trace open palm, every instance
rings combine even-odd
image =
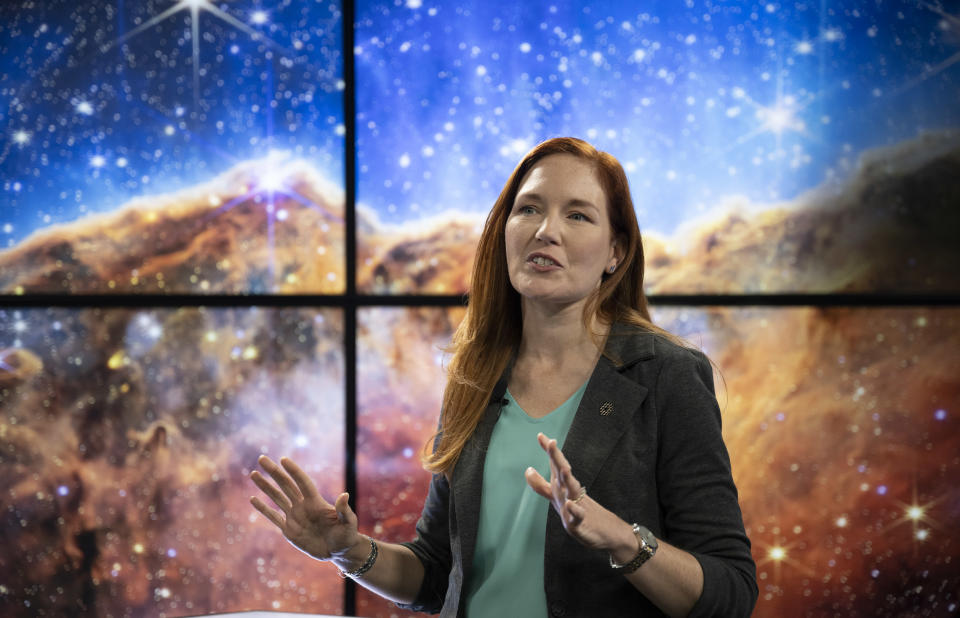
[[[293,546],[319,560],[327,560],[340,556],[359,541],[356,515],[348,505],[348,494],[341,493],[333,504],[328,503],[319,493],[314,483],[300,467],[288,458],[281,458],[279,465],[263,455],[257,461],[272,479],[273,483],[258,471],[253,471],[249,477],[278,508],[271,508],[258,497],[251,497],[251,504],[280,530],[284,536]]]

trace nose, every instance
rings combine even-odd
[[[535,233],[535,238],[540,241],[549,244],[558,244],[560,239],[559,236],[559,227],[553,215],[547,214],[542,220]]]

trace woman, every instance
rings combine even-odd
[[[363,586],[406,607],[451,616],[748,616],[757,597],[755,571],[720,430],[720,419],[708,360],[650,322],[643,286],[643,249],[625,174],[616,159],[580,140],[560,137],[536,146],[514,171],[488,217],[476,255],[468,310],[455,335],[439,430],[424,466],[434,474],[413,542],[386,544],[360,535],[346,493],[328,505],[302,470],[285,457],[278,465],[262,455],[260,463],[276,484],[254,471],[251,479],[279,508],[279,512],[255,497],[251,503],[296,546],[317,559],[330,561]]]

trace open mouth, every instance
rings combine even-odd
[[[558,267],[563,267],[558,261],[551,257],[540,253],[533,253],[528,257],[527,261],[541,268]]]

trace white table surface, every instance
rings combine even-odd
[[[339,616],[315,614],[265,611],[255,610],[257,611],[250,611],[214,614],[204,614],[198,615],[198,617],[209,618],[352,618],[347,616]]]

